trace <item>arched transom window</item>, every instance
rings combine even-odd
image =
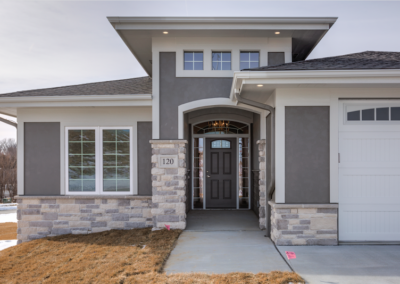
[[[248,134],[249,132],[249,126],[246,124],[238,122],[233,121],[221,120],[214,120],[216,121],[211,121],[200,123],[194,126],[194,134]]]

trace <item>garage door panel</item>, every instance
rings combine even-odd
[[[341,161],[338,167],[355,167],[359,166],[366,167],[370,166],[385,167],[400,166],[400,133],[393,133],[383,132],[379,133],[369,132],[362,132],[348,133],[341,133],[339,142],[340,148]],[[377,165],[369,163],[379,163]]]
[[[339,241],[400,241],[400,125],[393,122],[384,123],[374,121],[369,125],[364,121],[349,123],[345,123],[340,127],[339,138],[339,151],[340,155],[339,172]],[[345,117],[342,112],[341,117]]]
[[[397,169],[377,169],[366,168],[362,169],[340,169],[339,174],[340,178],[339,183],[340,190],[339,201],[340,205],[350,203],[354,203],[355,201],[364,202],[369,202],[373,204],[379,200],[387,203],[394,202],[398,202],[400,198],[400,171]]]

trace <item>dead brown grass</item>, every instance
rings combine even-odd
[[[8,222],[6,223],[0,223],[0,240],[13,240],[17,239],[17,223],[14,223]]]
[[[120,283],[177,283],[181,284],[198,283],[269,283],[276,284],[280,283],[299,282],[304,282],[296,273],[283,272],[261,273],[255,275],[246,273],[234,273],[217,275],[197,274],[181,274],[167,275],[161,272],[163,265],[180,234],[178,230],[162,230],[153,232],[149,229],[138,229],[126,231],[115,230],[87,235],[67,235],[37,240],[21,244],[15,247],[0,251],[0,283]]]

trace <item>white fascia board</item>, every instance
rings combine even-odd
[[[400,69],[381,69],[377,70],[309,70],[281,71],[240,71],[234,72],[234,76],[230,96],[231,100],[236,100],[234,92],[239,90],[245,84],[262,84],[266,85],[271,84],[287,85],[318,84],[389,84],[400,84]]]
[[[206,24],[214,27],[220,24],[237,24],[241,25],[246,24],[267,24],[272,25],[287,24],[300,25],[304,24],[313,25],[323,24],[327,25],[331,25],[335,23],[338,17],[108,17],[109,22],[114,25],[123,24],[133,24],[152,25],[173,23],[182,25],[193,24]]]
[[[14,108],[23,107],[69,107],[92,106],[101,106],[105,107],[110,106],[152,106],[152,94],[138,94],[136,95],[99,95],[65,96],[47,96],[25,97],[4,97],[0,98],[0,107],[10,107]]]

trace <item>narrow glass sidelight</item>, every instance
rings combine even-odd
[[[204,167],[203,163],[204,159],[204,138],[194,138],[194,144],[193,151],[194,149],[193,170],[193,208],[203,208],[204,200],[204,187],[203,185]]]
[[[249,199],[249,172],[249,159],[250,153],[249,142],[249,138],[239,138],[239,190],[238,194],[239,202],[239,209],[248,209],[250,200]]]
[[[130,129],[102,129],[102,139],[103,181],[103,192],[129,192],[130,190]]]
[[[96,131],[93,129],[76,129],[72,130],[68,130],[68,189],[72,192],[92,192],[96,191],[96,148],[95,135]]]

